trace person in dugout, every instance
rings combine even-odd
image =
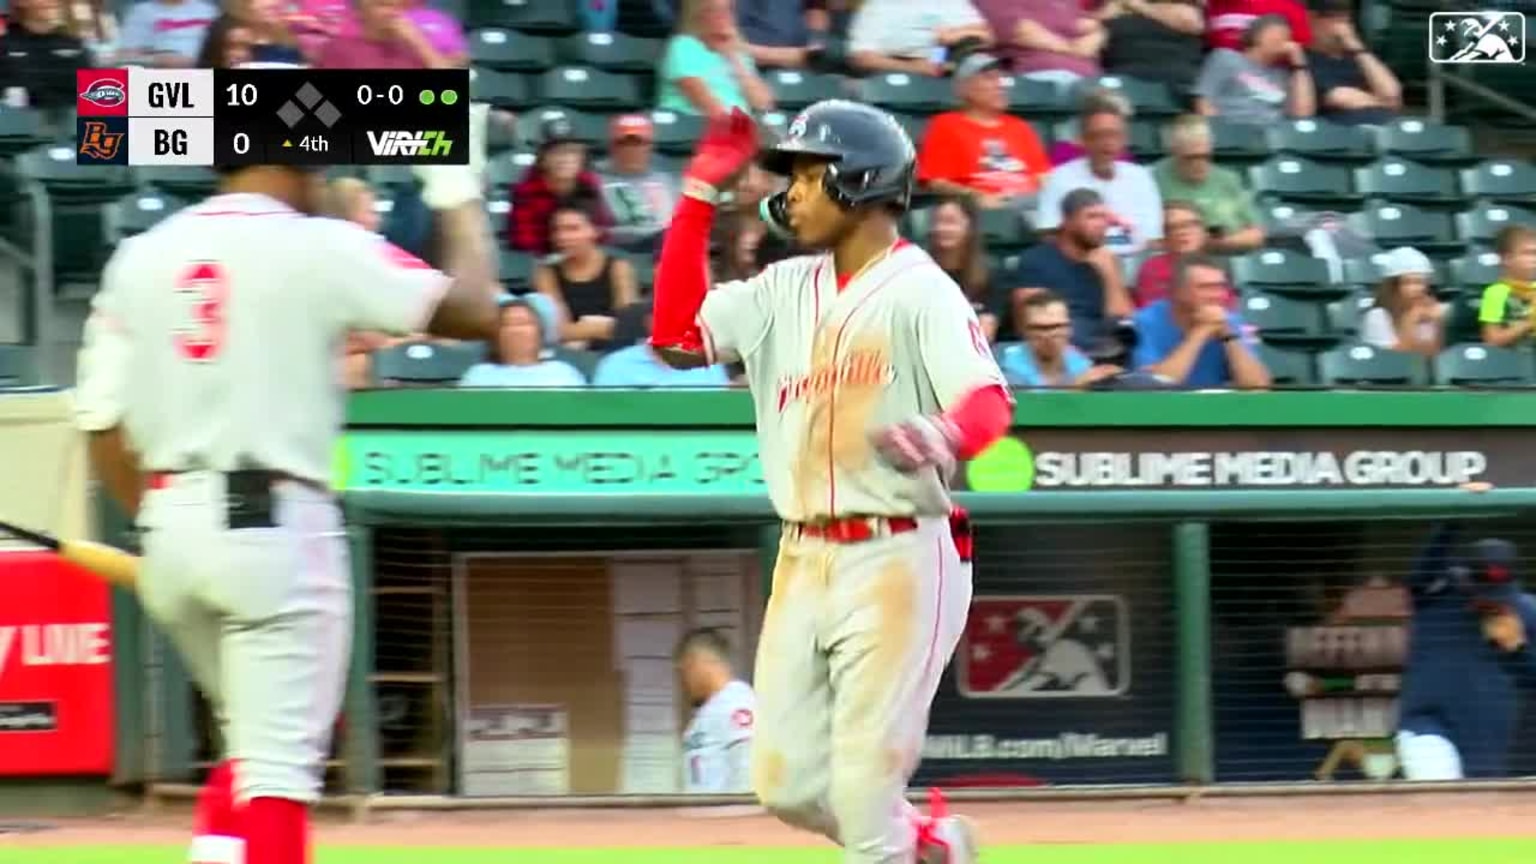
[[[1529,636],[1536,632],[1536,599],[1523,592],[1515,571],[1518,558],[1516,547],[1506,539],[1480,539],[1458,552],[1461,528],[1453,523],[1437,524],[1415,563],[1409,586],[1412,598],[1409,651],[1400,698],[1396,749],[1404,777],[1410,780],[1450,780],[1507,777],[1507,759],[1517,720],[1520,687],[1536,681],[1536,650],[1529,645]]]

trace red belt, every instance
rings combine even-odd
[[[917,529],[918,521],[911,517],[893,517],[851,516],[810,523],[785,523],[803,538],[819,538],[834,543],[858,543],[881,537],[906,533]]]
[[[164,471],[162,472],[152,472],[146,476],[146,490],[153,491],[167,489],[175,477],[188,472],[182,471]],[[268,472],[273,483],[284,481],[292,482],[326,494],[331,494],[332,490],[327,487],[312,480],[295,476],[284,472]]]

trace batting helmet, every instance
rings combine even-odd
[[[844,207],[883,203],[905,211],[910,203],[915,175],[915,149],[908,135],[890,115],[872,106],[845,100],[826,100],[811,105],[792,120],[783,139],[763,152],[760,162],[767,171],[788,176],[797,157],[806,155],[827,160],[824,187],[831,200]]]

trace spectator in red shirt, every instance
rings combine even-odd
[[[1244,35],[1255,20],[1266,15],[1281,15],[1289,25],[1292,40],[1304,47],[1310,46],[1313,37],[1307,10],[1299,0],[1210,0],[1206,9],[1206,40],[1210,48],[1224,48],[1241,52],[1245,47]]]
[[[1034,196],[1051,165],[1040,139],[1028,122],[1007,113],[1008,97],[1002,82],[1001,61],[986,53],[976,53],[963,60],[955,72],[955,84],[962,106],[960,110],[936,115],[926,127],[918,157],[918,180],[929,190],[940,194],[969,196],[981,207],[996,208]]]
[[[536,160],[521,180],[512,185],[508,243],[513,249],[544,255],[551,253],[550,222],[555,211],[563,207],[573,207],[586,211],[603,236],[614,220],[603,202],[601,180],[588,168],[586,146],[575,137],[570,121],[557,115],[545,121]]]
[[[1209,240],[1209,234],[1202,215],[1197,205],[1189,201],[1169,200],[1164,202],[1164,238],[1161,252],[1143,260],[1138,270],[1132,296],[1135,306],[1141,308],[1166,298],[1171,289],[1176,263],[1184,255],[1204,253]],[[1231,306],[1230,297],[1226,305]]]

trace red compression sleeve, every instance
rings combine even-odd
[[[663,237],[654,283],[652,345],[701,352],[705,349],[697,318],[710,284],[708,250],[715,212],[714,206],[692,197],[683,196]]]
[[[1012,397],[1002,385],[992,384],[975,389],[964,395],[943,417],[958,433],[956,453],[961,460],[971,459],[1003,436],[1007,431],[1012,419]]]

